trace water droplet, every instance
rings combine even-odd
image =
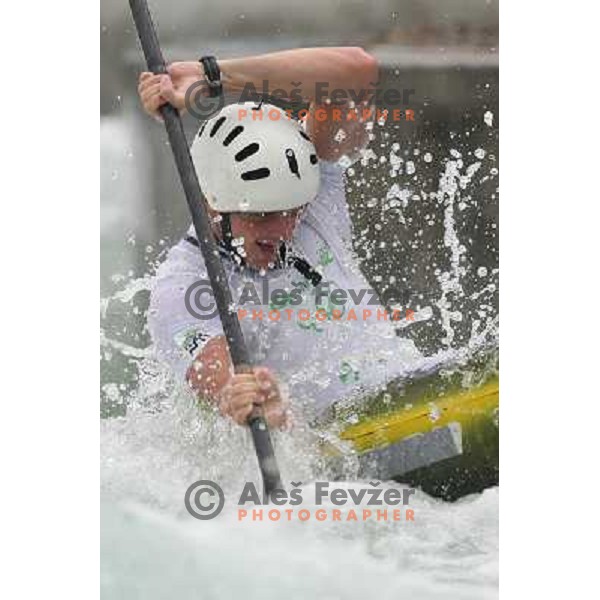
[[[441,412],[439,408],[435,405],[434,404],[430,404],[430,408],[428,416],[431,421],[433,422],[438,421],[441,416]]]
[[[339,143],[343,142],[347,137],[346,133],[343,129],[339,129],[334,136],[334,140],[338,143]]]
[[[338,160],[338,164],[343,168],[347,168],[352,164],[352,160],[346,155],[342,155]]]

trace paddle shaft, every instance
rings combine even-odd
[[[229,309],[233,302],[226,276],[212,231],[204,197],[201,191],[194,166],[189,151],[179,111],[170,104],[165,104],[160,109],[185,195],[198,241],[206,266],[234,368],[237,373],[246,372],[251,369],[252,361],[245,342],[237,315]],[[275,489],[283,489],[269,431],[261,410],[256,406],[248,420],[263,480],[265,492],[269,496]],[[166,74],[167,70],[146,0],[128,0],[149,71],[158,74]]]

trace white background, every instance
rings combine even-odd
[[[4,5],[0,41],[4,63],[2,74],[2,275],[2,412],[0,416],[2,475],[1,543],[5,548],[0,590],[2,598],[93,598],[99,596],[98,351],[99,249],[99,6],[80,2]],[[501,6],[501,160],[502,182],[501,223],[501,351],[502,409],[501,470],[501,593],[504,598],[591,597],[597,573],[597,462],[600,455],[598,317],[599,195],[597,20],[578,3],[551,6],[546,2],[504,2]]]

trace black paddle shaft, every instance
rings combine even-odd
[[[233,304],[230,290],[212,231],[204,197],[201,191],[194,166],[189,151],[179,111],[169,103],[160,108],[181,181],[196,234],[205,263],[232,360],[236,372],[248,371],[252,363],[237,316],[230,308]],[[264,484],[266,494],[270,495],[274,490],[283,488],[269,432],[261,410],[255,407],[248,420]],[[128,0],[149,71],[157,74],[166,74],[167,70],[146,0]]]

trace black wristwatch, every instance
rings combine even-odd
[[[220,69],[214,56],[204,56],[199,59],[199,61],[203,66],[206,79],[209,89],[209,97],[217,97],[223,95],[223,89],[221,79],[221,74]]]

